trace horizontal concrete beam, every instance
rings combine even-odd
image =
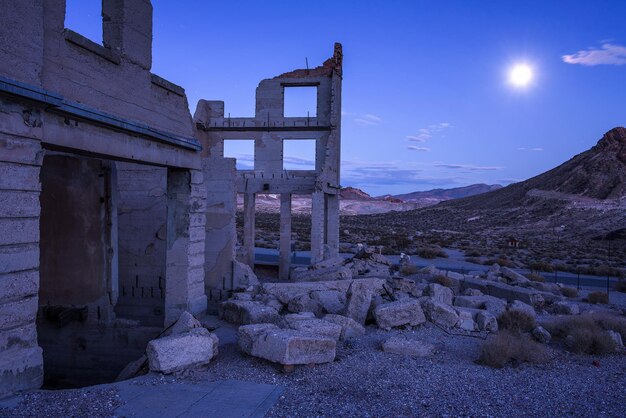
[[[200,150],[201,146],[195,138],[187,138],[153,128],[140,122],[129,120],[94,109],[65,99],[60,95],[40,88],[3,77],[0,77],[0,93],[16,96],[41,103],[47,106],[49,111],[82,119],[107,128],[128,132],[152,140],[166,143],[170,145],[196,151]]]

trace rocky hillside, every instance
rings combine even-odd
[[[503,188],[498,184],[491,185],[483,184],[474,184],[469,186],[447,189],[443,189],[439,188],[426,191],[420,191],[392,196],[407,202],[419,202],[425,199],[429,199],[438,201],[442,201],[467,197],[485,193]]]
[[[340,192],[340,196],[341,200],[351,200],[366,201],[370,201],[375,200],[374,198],[365,192],[357,188],[351,187],[343,187]]]
[[[383,236],[386,231],[394,231],[394,235],[427,237],[445,246],[464,247],[480,245],[485,248],[502,247],[511,236],[517,238],[525,248],[531,249],[536,257],[553,254],[552,259],[568,260],[575,253],[579,259],[592,253],[601,254],[615,262],[622,260],[626,263],[626,212],[626,128],[615,128],[605,134],[595,146],[555,168],[528,180],[480,195],[447,201],[431,206],[401,213],[392,213],[368,216],[344,217],[342,227],[348,228],[355,240],[366,241],[369,236]],[[367,231],[359,225],[369,225]],[[373,225],[377,230],[371,231]]]

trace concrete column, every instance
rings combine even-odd
[[[39,249],[40,235],[39,227],[40,215],[40,170],[43,154],[40,146],[41,124],[28,126],[23,119],[24,113],[36,114],[36,109],[24,106],[7,106],[0,100],[5,112],[0,117],[3,132],[0,137],[0,398],[20,390],[38,389],[43,381],[43,362],[42,351],[38,344],[36,322],[38,303],[40,253]],[[0,24],[14,16],[10,12],[5,20],[4,3]],[[0,68],[5,62],[4,57],[0,52]],[[2,27],[0,34],[5,33]]]
[[[311,263],[313,264],[323,260],[325,236],[325,201],[323,192],[313,192],[312,197],[311,232]]]
[[[244,196],[244,204],[243,237],[243,245],[246,252],[246,263],[252,268],[254,268],[255,231],[255,207],[256,197],[254,193],[246,193]]]
[[[279,255],[279,276],[280,280],[288,280],[290,271],[291,261],[291,219],[292,199],[292,195],[288,193],[281,194],[280,219],[280,232]]]
[[[207,300],[204,290],[204,268],[206,209],[206,192],[204,188],[202,170],[168,169],[167,176],[167,237],[165,295],[165,327],[175,322],[183,311],[187,310],[193,313],[199,313],[207,309]]]
[[[334,195],[326,194],[326,201],[326,242],[329,252],[328,257],[331,258],[338,256],[339,244],[339,195]]]

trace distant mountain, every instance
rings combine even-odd
[[[468,234],[468,240],[486,239],[490,241],[512,237],[524,238],[528,242],[542,242],[552,239],[569,239],[568,245],[581,245],[591,239],[624,239],[626,227],[626,128],[619,127],[609,131],[590,149],[577,155],[559,166],[527,180],[478,195],[445,201],[435,205],[404,212],[379,215],[366,220],[358,219],[353,221],[369,225],[380,225],[386,229],[416,231],[443,231],[453,237],[462,236],[457,234]]]
[[[395,198],[400,199],[406,202],[419,202],[425,199],[432,199],[442,201],[467,197],[476,195],[500,189],[504,186],[497,184],[492,185],[482,184],[474,184],[469,186],[446,189],[439,188],[426,191],[420,191],[392,196]]]
[[[626,197],[626,128],[619,127],[611,130],[602,137],[595,146],[553,169],[532,178],[477,197],[471,197],[454,201],[449,203],[450,207],[468,209],[501,208],[517,207],[535,202],[539,198],[549,198],[572,201],[577,199],[583,202],[592,199],[602,200],[611,199],[621,199]]]
[[[353,200],[368,201],[375,200],[374,198],[365,192],[357,188],[351,187],[343,187],[340,192],[340,199],[345,200]]]

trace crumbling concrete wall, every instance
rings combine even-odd
[[[207,193],[203,183],[198,141],[194,137],[194,128],[183,89],[151,73],[152,5],[148,0],[103,0],[103,44],[97,44],[64,27],[65,0],[26,0],[3,3],[0,18],[0,395],[41,386],[44,368],[71,367],[93,370],[106,364],[91,360],[103,354],[101,348],[115,354],[121,341],[139,341],[147,335],[130,322],[118,321],[112,308],[117,303],[117,267],[126,283],[133,273],[125,269],[131,264],[151,264],[145,252],[118,262],[118,248],[133,232],[126,219],[121,230],[117,224],[117,210],[110,197],[117,194],[118,182],[111,180],[118,161],[147,164],[166,190],[154,197],[167,212],[134,239],[146,238],[145,247],[160,245],[165,292],[162,302],[164,324],[171,324],[183,310],[202,311],[207,306],[204,291],[204,239]],[[56,312],[58,318],[72,319],[61,329],[41,327],[41,345],[56,339],[58,343],[43,356],[37,341],[36,317],[39,305],[46,306],[47,300],[56,306],[73,308]],[[79,167],[106,168],[102,178],[94,179],[95,171],[69,170],[86,178],[71,178],[41,167],[45,155],[54,158],[60,152]],[[134,210],[140,210],[145,191],[134,192],[123,183],[124,203]],[[81,250],[91,255],[92,267],[75,260],[62,264],[61,254]],[[54,205],[44,204],[43,235],[40,235],[40,193],[45,203],[55,190],[66,196]],[[79,193],[85,200],[97,196],[83,186],[99,187],[106,179],[101,202],[79,201]],[[72,348],[85,347],[81,361],[70,365]],[[155,242],[154,227],[166,219],[166,233],[162,243],[158,230]],[[60,219],[59,226],[72,224],[76,231],[60,230],[44,219]],[[76,302],[87,306],[87,324],[74,320],[83,318],[80,309],[74,310]],[[67,249],[58,249],[63,238],[71,240]],[[72,265],[81,267],[76,272],[66,272]],[[69,286],[70,280],[76,280],[76,289]],[[124,181],[132,173],[124,169]],[[131,357],[128,350],[118,357]],[[45,181],[41,190],[40,175]]]
[[[260,82],[256,91],[256,110],[254,118],[238,118],[224,117],[224,102],[200,100],[194,118],[199,130],[198,136],[203,145],[205,158],[223,158],[224,140],[254,139],[254,170],[238,170],[237,192],[244,195],[244,228],[243,246],[247,264],[254,266],[255,226],[255,195],[262,193],[281,194],[281,230],[279,272],[281,278],[288,279],[290,270],[291,232],[291,195],[296,194],[312,194],[311,259],[314,263],[338,254],[339,234],[339,178],[342,65],[343,56],[341,44],[335,44],[334,55],[318,68],[297,70]],[[285,170],[283,166],[283,140],[314,139],[316,143],[315,169],[306,171]],[[284,117],[284,89],[299,87],[315,87],[317,91],[317,106],[316,115],[302,115],[298,117]]]
[[[119,298],[115,310],[118,317],[139,320],[141,324],[153,326],[162,326],[164,321],[166,236],[167,226],[167,169],[119,162],[116,163],[119,192],[118,219],[119,251]]]

